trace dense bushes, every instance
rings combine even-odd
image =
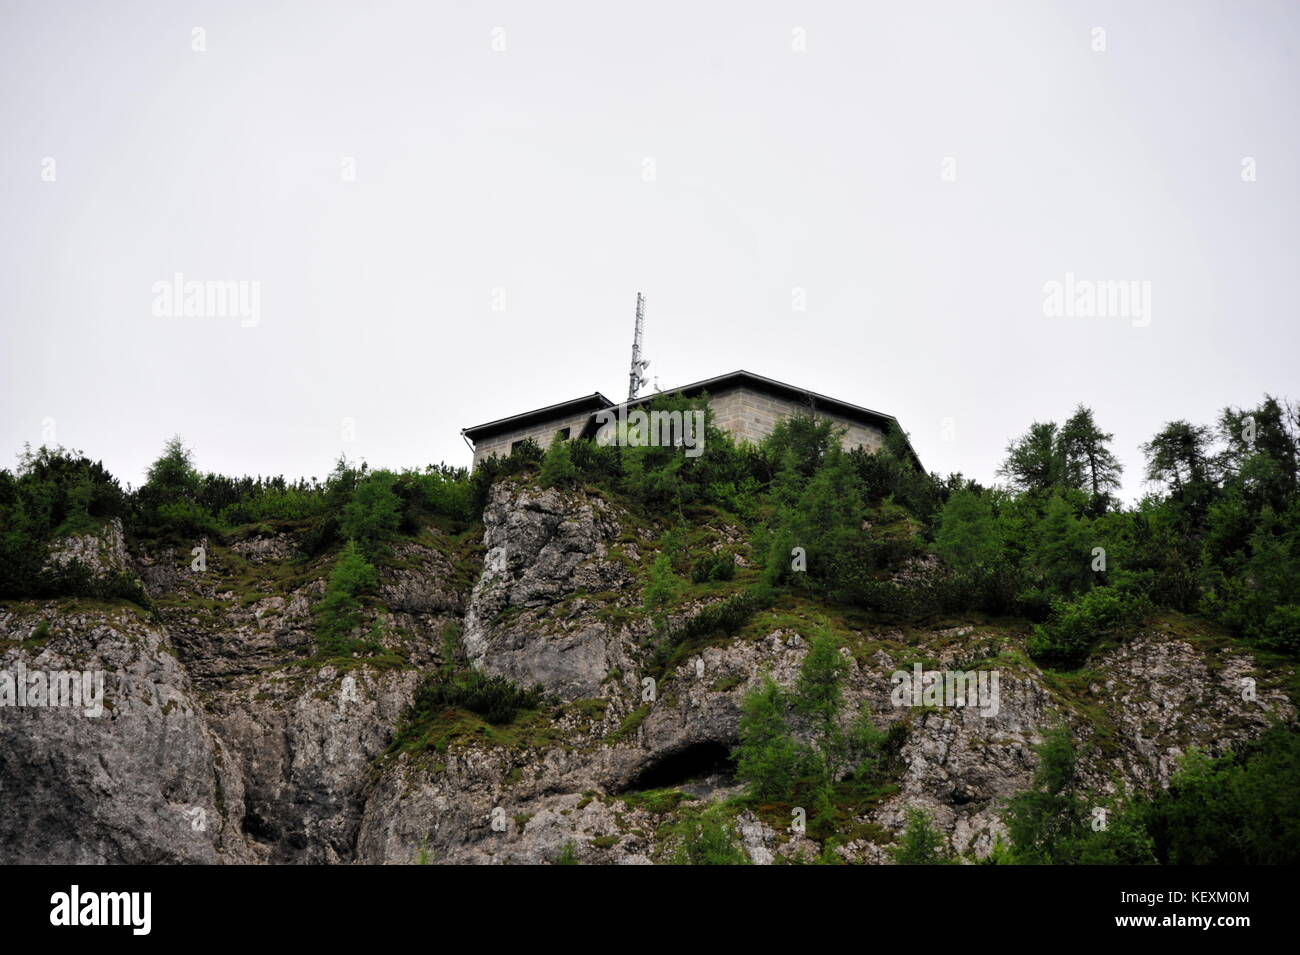
[[[682,825],[678,843],[671,857],[671,865],[749,865],[750,860],[743,848],[738,834],[732,821],[726,816],[723,807],[711,807],[700,812],[688,814]]]
[[[503,677],[486,675],[474,669],[452,674],[444,670],[427,676],[417,689],[413,703],[413,711],[431,715],[447,708],[459,708],[475,714],[496,726],[511,723],[520,712],[537,708],[544,702],[544,693],[541,687],[522,688]]]
[[[711,581],[723,581],[730,580],[734,577],[736,565],[734,555],[726,551],[713,554],[709,554],[698,557],[692,563],[691,574],[693,583],[703,583]]]
[[[25,454],[15,473],[0,470],[0,594],[31,595],[85,583],[57,582],[45,570],[50,541],[122,516],[130,537],[183,547],[247,524],[278,523],[297,530],[304,555],[317,558],[353,540],[372,564],[386,561],[393,541],[432,520],[464,525],[480,517],[494,480],[527,472],[550,486],[597,485],[645,518],[682,524],[719,510],[751,532],[751,551],[767,584],[868,610],[894,622],[972,610],[1023,616],[1038,625],[1030,647],[1039,661],[1055,666],[1076,666],[1099,637],[1157,607],[1204,614],[1265,649],[1300,654],[1300,418],[1295,407],[1268,397],[1255,409],[1225,409],[1215,428],[1173,421],[1147,443],[1147,478],[1159,489],[1128,509],[1115,505],[1119,467],[1089,409],[1079,407],[1064,425],[1039,421],[1010,445],[1002,470],[1013,490],[982,487],[955,474],[946,479],[920,472],[905,436],[893,427],[878,452],[840,450],[840,435],[830,422],[803,415],[781,421],[759,446],[739,445],[715,426],[705,397],[657,396],[647,410],[705,414],[704,453],[689,456],[679,447],[601,445],[589,440],[552,441],[546,454],[531,440],[469,472],[442,466],[395,472],[339,461],[325,481],[227,477],[200,473],[180,439],[169,440],[139,490],[127,494],[104,469],[76,452],[43,449]],[[661,625],[660,662],[700,628],[732,626],[713,613],[744,615],[748,598],[700,615],[682,634],[667,634],[667,621],[689,585],[726,581],[736,570],[731,552],[688,560],[684,552],[651,573],[651,610]]]
[[[1144,594],[1115,587],[1102,587],[1091,590],[1072,600],[1059,600],[1054,603],[1052,616],[1047,622],[1035,626],[1027,646],[1034,659],[1045,665],[1060,668],[1075,668],[1085,661],[1092,646],[1100,639],[1111,635],[1123,628],[1140,624],[1152,608]]]
[[[1073,741],[1063,727],[1050,732],[1038,750],[1040,761],[1033,788],[1013,799],[1005,816],[1012,845],[1005,861],[1023,864],[1123,864],[1202,865],[1294,864],[1300,860],[1300,817],[1295,794],[1300,791],[1300,734],[1279,726],[1237,752],[1214,760],[1193,749],[1183,759],[1169,786],[1151,797],[1139,796],[1087,800],[1078,790],[1077,755]]]
[[[543,487],[569,486],[577,478],[578,471],[573,462],[570,442],[557,433],[554,437],[543,459],[540,474],[540,482]]]
[[[93,532],[106,520],[124,516],[129,502],[118,482],[98,462],[94,462],[78,451],[42,448],[34,452],[27,448],[21,456],[16,471],[0,470],[0,597],[47,596],[62,593],[85,596],[107,596],[121,590],[121,585],[94,580],[84,567],[47,568],[51,540],[64,536]]]
[[[422,516],[440,516],[454,521],[469,522],[477,517],[472,506],[472,490],[468,472],[462,468],[455,468],[445,465],[429,465],[421,472],[410,470],[397,474],[393,487],[394,491],[404,503],[404,527],[411,527]]]
[[[246,492],[234,503],[226,505],[218,512],[218,522],[226,527],[231,527],[273,521],[295,522],[308,520],[318,517],[322,508],[322,495],[305,486],[279,486],[272,484],[253,492]]]
[[[1257,515],[1244,514],[1244,497],[1232,497],[1210,510],[1207,526],[1207,540],[1201,578],[1204,588],[1200,609],[1227,625],[1248,635],[1265,648],[1293,654],[1300,650],[1300,553],[1300,499],[1291,502],[1283,514],[1274,513],[1271,504],[1264,504]],[[1232,540],[1235,523],[1237,542]]]
[[[1150,800],[1138,800],[1131,812],[1150,837],[1155,861],[1168,865],[1294,865],[1300,862],[1300,812],[1297,808],[1297,795],[1300,791],[1300,734],[1279,726],[1235,754],[1213,759],[1195,751],[1188,754],[1167,789],[1159,792]]]
[[[339,520],[339,533],[342,538],[356,543],[371,557],[382,554],[402,523],[402,504],[394,490],[395,474],[387,471],[374,471],[359,481],[349,501],[343,507]]]
[[[197,472],[187,449],[175,438],[165,444],[163,455],[150,467],[148,480],[130,500],[129,529],[134,537],[180,545],[207,536],[220,538],[241,525],[282,522],[301,530],[304,554],[313,557],[354,539],[371,558],[379,557],[400,533],[413,533],[424,520],[437,517],[465,523],[473,519],[473,490],[466,470],[431,464],[422,471],[372,470],[341,457],[325,480],[306,479],[291,483],[282,478],[233,478]]]
[[[162,455],[148,467],[146,483],[134,494],[128,525],[134,535],[180,544],[220,533],[221,526],[211,505],[213,495],[204,492],[212,484],[223,490],[230,489],[226,480],[206,481],[194,466],[191,452],[186,448],[179,437],[173,437],[165,443]]]
[[[658,625],[658,633],[650,660],[657,671],[662,671],[683,645],[692,640],[720,635],[730,636],[747,623],[755,613],[771,604],[773,597],[772,588],[760,583],[730,597],[705,606],[676,628],[669,628],[668,607],[684,593],[683,582],[667,568],[659,571],[661,584],[656,585],[656,572],[652,570],[651,583],[647,588],[645,605]]]
[[[775,470],[771,487],[774,515],[756,537],[757,548],[764,556],[764,577],[770,583],[784,585],[889,614],[911,615],[917,608],[890,578],[926,551],[910,512],[891,500],[875,500],[855,464],[855,455],[840,451],[838,434],[826,423],[817,424],[802,418],[779,423],[764,451],[773,455],[785,445],[784,462]],[[789,450],[789,446],[810,447],[815,459],[810,468]],[[897,474],[909,474],[910,464],[890,466]],[[869,533],[864,533],[867,516],[873,517]],[[880,453],[890,459],[889,450]]]
[[[282,522],[297,529],[304,559],[342,548],[316,610],[317,638],[323,652],[339,656],[377,645],[354,635],[363,622],[366,601],[376,590],[378,578],[374,563],[387,560],[391,545],[400,534],[416,532],[423,521],[433,518],[465,523],[472,518],[473,489],[466,471],[439,466],[420,471],[371,471],[341,458],[325,481],[286,482],[283,478],[234,478],[198,472],[190,452],[178,437],[166,442],[159,458],[148,468],[145,484],[128,494],[104,468],[77,452],[45,448],[22,455],[17,472],[0,471],[0,597],[80,596],[129,599],[148,606],[138,582],[128,574],[102,575],[77,561],[55,564],[49,560],[52,541],[71,534],[94,533],[110,518],[122,517],[128,540],[185,549],[205,539],[222,539],[240,525]]]

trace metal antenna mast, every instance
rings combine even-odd
[[[637,297],[635,329],[631,364],[628,401],[636,399],[639,391],[646,383],[644,372],[649,366],[650,362],[641,358],[644,323],[644,310],[645,300],[643,294],[638,292]]]

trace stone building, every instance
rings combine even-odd
[[[894,417],[741,370],[674,389],[672,393],[692,397],[706,395],[717,427],[732,434],[737,440],[757,443],[769,434],[779,419],[802,413],[830,420],[845,429],[842,444],[847,449],[859,446],[878,451]],[[646,407],[657,395],[648,395],[619,405],[598,392],[586,396],[465,429],[461,433],[472,447],[474,466],[493,455],[508,455],[512,449],[531,437],[542,448],[547,447],[558,431],[565,439],[590,438],[597,432],[597,412],[624,407],[629,410]],[[919,459],[909,445],[914,462],[920,467]]]

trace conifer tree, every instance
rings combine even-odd
[[[1064,471],[1064,465],[1058,440],[1058,426],[1053,422],[1035,422],[1024,435],[1010,443],[1007,448],[1007,457],[996,473],[1007,478],[1017,490],[1033,493],[1045,493],[1061,485]]]
[[[1091,410],[1080,404],[1059,433],[1060,454],[1063,464],[1065,482],[1068,486],[1082,490],[1090,494],[1097,513],[1105,510],[1112,498],[1112,492],[1119,489],[1122,466],[1107,445],[1113,440],[1113,434],[1103,432],[1097,427]]]
[[[557,432],[546,452],[541,465],[540,480],[541,486],[550,488],[572,484],[577,478],[577,469],[573,463],[571,449],[568,441]]]
[[[739,744],[736,750],[737,777],[747,784],[751,795],[759,799],[784,800],[792,797],[794,785],[800,774],[801,758],[786,721],[786,696],[770,675],[765,675],[762,684],[747,693],[742,700],[739,727]]]

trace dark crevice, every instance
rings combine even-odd
[[[279,840],[279,831],[252,808],[251,798],[246,794],[244,804],[245,811],[241,824],[242,831],[251,838],[260,842],[273,844]]]
[[[715,740],[691,744],[661,755],[651,760],[622,788],[622,792],[629,792],[676,787],[691,781],[717,777],[730,781],[734,776],[735,767],[731,755],[731,746]]]

